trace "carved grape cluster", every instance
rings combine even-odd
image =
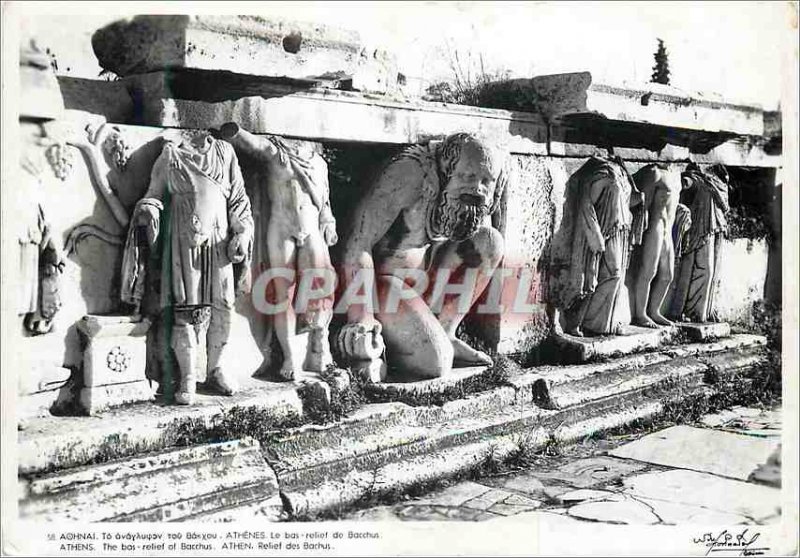
[[[68,147],[66,143],[58,142],[48,147],[45,153],[48,161],[56,177],[63,181],[68,177],[74,164],[74,152]]]
[[[129,367],[131,360],[131,356],[126,350],[119,346],[115,346],[107,355],[107,365],[110,370],[121,373],[125,371]]]

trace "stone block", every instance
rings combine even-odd
[[[612,456],[713,474],[736,479],[747,480],[750,474],[766,461],[777,446],[778,441],[713,430],[703,429],[680,425],[649,435],[611,451]]]
[[[128,316],[106,316],[88,315],[79,322],[78,327],[86,341],[83,363],[84,386],[90,387],[129,383],[145,379],[146,349],[146,336],[151,322]]]
[[[435,401],[442,402],[464,396],[472,390],[474,386],[481,384],[490,374],[490,368],[483,366],[474,366],[462,368],[453,368],[449,374],[436,379],[399,382],[390,375],[385,382],[368,385],[365,391],[369,399],[377,401],[398,401],[414,405],[428,405]]]
[[[394,58],[384,51],[365,48],[357,33],[322,25],[251,16],[171,15],[143,15],[113,23],[95,32],[91,44],[102,68],[123,76],[170,69],[204,69],[294,79],[332,78],[349,79],[352,87],[362,87],[383,93],[397,87],[397,67]]]
[[[219,443],[144,455],[124,460],[78,468],[36,477],[25,482],[24,495],[20,502],[20,514],[23,519],[94,522],[99,521],[153,522],[185,520],[226,508],[273,499],[279,501],[277,481],[274,474],[263,459],[258,442],[250,439]]]
[[[154,72],[125,79],[141,105],[139,124],[149,126],[204,129],[217,128],[232,120],[252,133],[285,135],[329,142],[355,142],[405,144],[441,139],[452,133],[469,132],[503,140],[511,153],[533,153],[543,155],[547,154],[547,127],[538,115],[475,107],[419,101],[400,101],[385,97],[354,92],[275,83],[263,78],[218,75],[205,72],[175,75],[167,72]]]
[[[109,122],[118,123],[126,123],[133,119],[134,104],[125,83],[121,81],[104,81],[66,76],[58,76],[58,80],[66,111],[77,111],[103,117]]]
[[[539,76],[529,79],[513,79],[493,84],[487,95],[492,95],[496,106],[540,113],[548,118],[576,115],[594,114],[610,120],[638,124],[647,124],[710,132],[728,132],[737,134],[761,136],[764,132],[763,108],[734,103],[718,98],[707,98],[697,94],[689,94],[676,88],[653,83],[638,85],[634,87],[609,85],[596,82],[589,71]]]
[[[659,508],[661,502],[673,505],[681,505],[696,508],[703,508],[707,511],[738,516],[738,521],[761,521],[774,515],[780,511],[781,501],[780,490],[770,487],[760,486],[710,474],[688,470],[673,470],[641,474],[624,479],[625,492],[638,499],[643,499],[653,506],[657,514],[663,515]],[[701,510],[695,510],[693,514],[687,514],[685,509],[676,514],[671,510],[664,509],[663,514],[665,520],[671,519],[674,523],[682,523],[692,515],[697,515]],[[718,524],[730,524],[728,519]],[[734,454],[724,453],[726,459]]]
[[[560,362],[567,364],[581,363],[606,358],[617,357],[643,351],[655,349],[668,345],[676,338],[678,331],[676,327],[661,327],[653,329],[629,325],[624,327],[624,333],[620,335],[612,335],[593,337],[577,337],[567,334],[553,335],[552,340],[557,349]]]
[[[84,411],[91,415],[97,414],[110,408],[143,401],[152,401],[154,397],[153,388],[148,380],[142,379],[136,381],[103,385],[98,385],[82,388],[79,397],[79,404]]]
[[[730,336],[731,330],[730,325],[726,322],[699,324],[701,323],[676,323],[676,326],[687,335],[688,339],[697,342],[709,341]]]

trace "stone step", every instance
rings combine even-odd
[[[23,476],[65,469],[127,457],[171,447],[234,439],[249,435],[256,435],[261,431],[300,424],[303,411],[302,403],[293,384],[259,382],[259,386],[245,389],[231,397],[224,397],[198,394],[196,405],[186,407],[165,404],[161,401],[135,404],[110,410],[96,416],[42,417],[29,420],[24,430],[18,432],[18,473]]]
[[[22,483],[24,492],[20,500],[20,515],[24,519],[99,521],[174,521],[190,519],[194,516],[245,504],[272,501],[278,515],[281,509],[276,478],[261,454],[258,442],[250,439],[147,454],[136,458],[77,468],[32,478]]]
[[[576,364],[617,357],[650,350],[655,350],[666,346],[678,339],[679,329],[673,326],[653,329],[628,325],[622,335],[611,335],[595,337],[578,337],[567,334],[555,334],[552,338],[552,342],[556,349],[559,362],[565,364]]]

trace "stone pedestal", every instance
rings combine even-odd
[[[682,332],[686,334],[689,340],[699,342],[709,341],[721,338],[729,337],[731,333],[730,325],[726,322],[721,322],[717,323],[676,323]]]
[[[675,340],[678,330],[674,326],[652,329],[629,325],[624,327],[623,335],[611,335],[592,337],[577,337],[566,334],[554,335],[552,339],[558,355],[558,361],[563,364],[576,364],[617,357],[644,351],[657,349],[670,343]]]
[[[80,406],[89,414],[95,414],[108,408],[135,402],[153,400],[153,393],[149,382],[145,376],[146,352],[146,335],[151,323],[145,319],[140,321],[130,316],[104,316],[90,315],[84,317],[77,325],[86,342],[83,360],[83,370],[84,386],[80,393]]]

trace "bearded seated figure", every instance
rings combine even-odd
[[[347,359],[354,361],[374,358],[386,346],[389,367],[412,378],[435,378],[448,373],[454,365],[490,365],[493,359],[456,337],[456,330],[471,306],[486,288],[502,256],[504,243],[501,234],[491,226],[489,217],[498,207],[504,184],[500,155],[474,136],[460,133],[448,137],[440,144],[411,147],[390,162],[355,210],[352,229],[345,243],[343,262],[345,289],[340,301],[348,301],[360,288],[375,285],[375,304],[349,304],[346,310],[348,321],[338,335],[339,352]]]

